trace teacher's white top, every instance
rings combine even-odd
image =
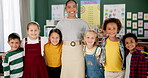
[[[61,30],[63,37],[63,41],[79,41],[83,39],[84,32],[89,29],[89,25],[83,20],[78,18],[74,19],[65,18],[59,22],[56,27],[57,28]]]

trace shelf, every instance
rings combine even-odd
[[[139,42],[137,43],[148,44],[148,42]]]
[[[139,37],[136,39],[148,39],[148,37]]]

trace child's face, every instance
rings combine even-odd
[[[106,30],[105,31],[107,35],[108,33],[109,37],[116,37],[118,31],[118,27],[116,23],[110,22],[112,23],[108,23],[106,26]]]
[[[135,46],[136,48],[137,42],[135,42],[135,39],[131,37],[127,37],[125,40],[125,47],[129,50],[131,51],[134,50]]]
[[[93,46],[96,41],[97,37],[96,39],[96,34],[92,33],[94,32],[90,32],[86,34],[84,38],[84,40],[88,46]]]
[[[28,28],[27,33],[30,39],[33,40],[37,39],[39,36],[40,31],[39,28],[35,25],[31,24],[29,27],[29,30]]]
[[[60,35],[55,32],[51,33],[51,34],[49,38],[49,42],[51,42],[54,46],[58,45],[58,44],[60,40]]]
[[[67,3],[66,9],[65,9],[68,15],[68,18],[75,18],[77,13],[77,4],[76,6],[75,2],[71,1]]]
[[[19,39],[10,39],[12,40],[8,41],[9,46],[10,44],[11,50],[17,50],[20,46],[21,43]]]

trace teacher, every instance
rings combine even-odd
[[[82,42],[84,32],[89,29],[89,25],[83,20],[76,17],[76,15],[78,11],[77,5],[76,1],[72,0],[68,0],[66,3],[66,5],[65,10],[68,15],[68,16],[59,22],[56,27],[57,28],[61,30],[63,36],[63,40],[62,55],[62,63],[61,78],[85,78],[85,65],[84,60],[83,47],[81,43],[81,40]]]

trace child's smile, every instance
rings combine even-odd
[[[135,48],[137,44],[137,42],[135,42],[135,40],[131,37],[127,37],[125,40],[125,44],[127,49],[131,51],[133,51]]]

